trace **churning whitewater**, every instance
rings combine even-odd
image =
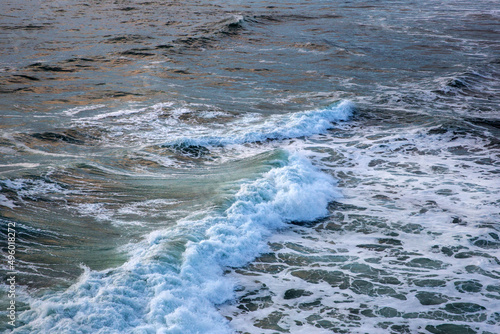
[[[231,205],[221,213],[213,212],[198,221],[183,220],[173,229],[153,232],[140,244],[130,246],[130,260],[120,267],[100,272],[86,270],[77,283],[64,292],[51,294],[30,302],[30,310],[23,313],[20,320],[26,324],[13,332],[69,332],[118,333],[130,332],[173,333],[232,333],[226,321],[217,311],[214,306],[233,299],[236,282],[224,276],[224,269],[243,266],[267,249],[266,240],[276,230],[285,228],[290,221],[310,222],[326,215],[328,202],[340,196],[332,177],[317,170],[308,160],[297,153],[281,152],[277,164],[282,165],[271,170],[255,181],[243,184],[235,195]]]

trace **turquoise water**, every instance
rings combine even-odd
[[[499,137],[500,73],[499,12],[494,1],[400,2],[396,1],[212,2],[125,1],[84,4],[74,1],[4,1],[0,6],[0,109],[0,208],[2,264],[1,330],[16,333],[498,333],[500,319],[499,220]],[[15,227],[15,261],[8,262],[9,238],[9,227]],[[15,323],[10,323],[8,306],[15,300]],[[15,275],[15,298],[9,297],[11,275]]]

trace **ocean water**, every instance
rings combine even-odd
[[[0,228],[1,261],[0,331],[7,333],[293,333],[467,333],[492,334],[500,332],[500,15],[497,1],[318,1],[116,1],[4,0],[0,5]]]

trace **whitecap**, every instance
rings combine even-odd
[[[244,265],[267,249],[267,239],[278,229],[285,228],[290,221],[313,221],[328,214],[327,203],[339,196],[334,179],[316,168],[305,158],[296,152],[283,158],[281,167],[274,168],[254,181],[243,184],[235,195],[231,205],[221,212],[213,212],[196,221],[182,220],[175,228],[151,233],[145,241],[131,248],[131,258],[121,267],[99,272],[86,269],[77,283],[65,291],[51,294],[39,299],[31,301],[29,310],[20,314],[19,320],[26,325],[15,328],[14,333],[22,333],[35,330],[44,332],[141,333],[232,333],[227,321],[214,306],[233,299],[236,282],[223,274],[225,269]]]
[[[188,136],[181,136],[165,143],[166,146],[176,145],[201,146],[223,146],[235,144],[240,144],[256,142],[262,142],[268,140],[295,138],[325,133],[329,129],[334,127],[333,122],[345,121],[351,117],[355,108],[354,104],[350,101],[345,100],[329,106],[325,108],[282,115],[274,115],[262,122],[252,117],[243,119],[226,125],[223,129],[212,130],[210,135],[193,133]]]

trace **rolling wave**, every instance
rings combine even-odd
[[[328,214],[327,207],[328,202],[339,196],[335,180],[330,176],[317,170],[308,160],[297,153],[284,154],[281,166],[271,170],[252,182],[243,184],[226,210],[210,213],[201,219],[193,221],[181,220],[174,229],[152,232],[143,243],[129,246],[133,251],[129,260],[118,268],[102,271],[86,270],[77,283],[65,291],[48,295],[42,298],[31,301],[29,310],[20,315],[21,326],[15,329],[13,333],[38,332],[146,333],[231,333],[227,320],[219,314],[215,306],[233,299],[236,283],[224,275],[225,269],[243,266],[267,249],[266,239],[277,229],[285,228],[289,221],[313,221]]]

